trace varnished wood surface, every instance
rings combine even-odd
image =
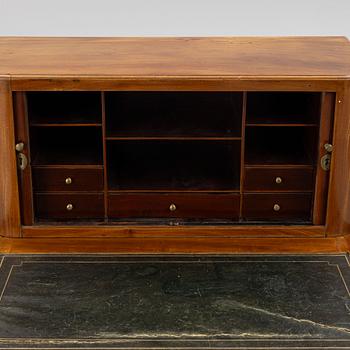
[[[29,76],[47,77],[64,76],[141,76],[234,76],[238,79],[243,76],[272,77],[332,77],[341,79],[350,77],[350,42],[344,37],[234,37],[130,38],[85,38],[3,37],[0,40],[0,73],[18,77]]]
[[[17,237],[20,235],[20,217],[19,198],[17,176],[17,170],[15,150],[15,143],[14,124],[12,108],[12,99],[10,91],[10,83],[8,77],[0,77],[0,236]]]
[[[195,238],[216,237],[221,238],[244,237],[259,238],[264,239],[268,237],[293,237],[306,238],[325,237],[325,230],[324,226],[301,225],[214,225],[210,224],[206,225],[175,226],[165,225],[129,225],[120,223],[115,226],[78,225],[72,226],[67,225],[59,226],[47,225],[23,226],[22,231],[23,237],[28,238],[34,238],[38,237],[45,238],[54,237],[58,238],[79,237],[83,238],[92,237],[128,238],[141,237],[176,238],[180,237]]]
[[[123,253],[127,254],[186,253],[200,254],[201,253],[252,253],[261,254],[276,253],[280,254],[289,253],[331,253],[344,252],[348,251],[348,240],[343,237],[333,237],[331,238],[268,238],[264,239],[248,238],[217,238],[213,239],[203,238],[164,238],[160,240],[159,238],[135,238],[131,239],[119,238],[106,238],[102,239],[94,238],[68,238],[62,239],[52,238],[30,239],[25,238],[19,239],[0,239],[0,253],[14,254],[17,253],[40,254],[47,253]]]
[[[315,177],[315,189],[313,211],[313,223],[317,225],[323,225],[325,221],[327,209],[327,203],[329,180],[329,171],[324,171],[321,166],[321,158],[327,153],[324,147],[326,143],[332,144],[333,140],[332,139],[333,125],[335,105],[335,93],[324,93],[322,99],[321,116],[320,114],[321,121],[319,131],[318,159]]]
[[[329,185],[328,207],[326,220],[327,224],[327,233],[331,235],[344,235],[350,233],[350,145],[350,83],[346,82],[344,86],[344,90],[338,93],[336,99],[336,104],[333,139],[333,149],[331,161],[331,167]]]

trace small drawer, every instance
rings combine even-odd
[[[312,191],[314,187],[314,180],[313,169],[304,169],[268,168],[245,168],[244,190],[247,191]]]
[[[35,191],[103,191],[103,170],[101,169],[55,168],[38,168],[34,167],[32,172],[33,176],[33,187]]]
[[[261,193],[259,194],[245,194],[243,197],[243,217],[245,220],[266,221],[310,221],[311,218],[312,193]]]
[[[51,194],[42,193],[38,194],[35,194],[35,215],[37,219],[92,219],[104,217],[104,197],[103,193],[99,194]]]
[[[202,218],[213,219],[239,219],[239,214],[240,198],[239,194],[196,194],[192,193],[186,194],[150,194],[145,193],[141,194],[110,194],[108,198],[109,203],[108,208],[109,211],[108,216],[112,218],[177,218],[198,219]]]

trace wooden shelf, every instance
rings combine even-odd
[[[300,124],[294,123],[296,124],[291,123],[287,124],[281,123],[253,123],[247,123],[246,126],[249,127],[318,127],[318,124],[308,124],[298,123]]]
[[[173,137],[169,137],[166,136],[162,137],[106,137],[106,140],[111,141],[124,140],[128,140],[133,141],[131,140],[150,141],[182,141],[180,140],[187,141],[197,141],[195,140],[202,141],[239,141],[243,138],[239,137],[189,137],[185,136]]]
[[[154,138],[159,137],[166,138],[176,137],[225,138],[241,136],[243,94],[239,92],[197,92],[169,91],[151,92],[135,91],[131,92],[105,92],[106,133],[108,137],[127,137]]]
[[[63,125],[70,124],[101,124],[102,107],[101,106],[101,92],[79,91],[74,91],[70,92],[64,91],[47,91],[45,92],[29,92],[26,94],[27,100],[29,125],[35,124],[37,125],[44,124]]]
[[[30,127],[102,127],[102,124],[100,123],[32,123],[31,122]]]

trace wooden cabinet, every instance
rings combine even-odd
[[[9,75],[0,85],[0,109],[5,117],[0,124],[6,136],[0,143],[2,160],[10,165],[0,170],[0,178],[5,205],[0,211],[1,226],[7,236],[33,235],[60,228],[66,228],[69,235],[84,235],[84,228],[89,227],[97,235],[122,227],[128,232],[137,232],[140,227],[171,229],[186,227],[200,234],[204,229],[215,233],[230,229],[243,235],[278,229],[284,235],[343,235],[350,232],[349,201],[349,108],[350,45],[345,38],[238,38],[94,39],[62,38],[50,39],[0,38],[0,56],[5,68],[0,74]]]
[[[236,91],[176,92],[148,91],[108,92],[23,92],[15,93],[15,99],[22,99],[27,107],[16,111],[21,122],[28,125],[27,143],[31,145],[29,156],[33,188],[33,224],[64,219],[80,222],[103,217],[106,225],[116,224],[120,220],[132,223],[152,222],[156,224],[173,223],[176,218],[178,223],[213,222],[231,224],[243,224],[251,220],[261,223],[277,222],[287,224],[313,224],[312,205],[316,187],[316,169],[320,160],[318,155],[322,105],[325,100],[326,92],[242,92]],[[325,200],[327,194],[324,190],[318,194]],[[334,100],[335,94],[327,93],[328,98]],[[327,143],[331,143],[330,129]],[[326,170],[317,176],[324,177]]]

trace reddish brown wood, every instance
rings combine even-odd
[[[323,92],[327,91],[332,92],[342,88],[343,83],[343,79],[322,77],[304,77],[292,78],[287,80],[270,77],[255,76],[247,77],[222,76],[218,77],[213,76],[207,77],[186,76],[182,77],[166,77],[162,76],[146,77],[114,77],[108,76],[101,78],[97,78],[94,76],[84,76],[74,77],[60,76],[49,78],[38,76],[34,78],[27,76],[12,76],[11,80],[11,84],[13,91],[41,91],[45,90],[50,91],[79,91],[83,90],[90,91],[168,91],[271,91],[279,90],[284,91],[316,91]]]
[[[335,105],[335,93],[323,93],[321,105],[319,137],[318,156],[317,168],[315,176],[315,189],[313,211],[313,223],[316,225],[321,225],[325,223],[327,206],[327,201],[329,178],[329,172],[321,168],[321,158],[327,153],[324,147],[325,143],[332,143],[333,120]]]
[[[119,38],[77,38],[3,37],[0,41],[0,74],[10,74],[14,76],[35,76],[52,78],[59,76],[131,77],[176,76],[235,76],[240,78],[245,76],[264,77],[284,77],[288,80],[294,77],[318,77],[345,78],[349,76],[350,68],[350,46],[346,37],[206,37]]]
[[[187,218],[218,219],[222,218],[238,220],[239,216],[239,194],[233,194],[179,194],[173,193],[171,194],[110,194],[108,198],[109,199],[108,208],[108,217],[113,218]],[[175,205],[175,211],[169,210],[171,205]]]
[[[314,172],[312,168],[285,168],[281,167],[265,168],[252,167],[254,168],[245,167],[245,177],[244,190],[247,191],[313,191],[314,181]],[[276,178],[280,178],[282,182],[276,182]]]
[[[257,194],[245,194],[243,198],[243,218],[247,220],[262,220],[266,221],[295,220],[301,220],[310,221],[312,196],[310,193],[261,193]],[[274,205],[278,205],[280,208],[278,211],[274,210]]]
[[[27,239],[0,239],[0,252],[10,254],[21,253],[34,254],[57,253],[110,253],[133,254],[178,254],[182,253],[189,254],[208,254],[212,253],[233,254],[237,253],[244,254],[249,253],[262,254],[277,253],[281,254],[318,253],[341,253],[349,251],[349,244],[348,240],[342,237],[322,238],[259,238],[218,238],[212,239],[206,237],[202,238],[132,238],[128,239],[122,238],[67,238],[59,239],[55,238]]]
[[[87,169],[77,167],[75,168],[63,168],[37,167],[33,167],[33,187],[35,191],[102,191],[104,187],[103,173],[103,169]],[[71,183],[66,183],[66,179],[71,179]]]
[[[0,236],[15,237],[19,237],[21,233],[20,224],[20,211],[18,185],[15,146],[15,135],[11,91],[9,77],[5,76],[1,76],[0,79],[0,165]]]
[[[25,93],[17,92],[14,96],[13,104],[14,108],[14,119],[15,125],[16,143],[23,142],[24,144],[24,148],[22,152],[28,159],[28,166],[23,170],[18,169],[18,175],[19,189],[21,213],[21,220],[22,224],[27,225],[33,224],[34,215],[33,212],[32,183],[30,142],[29,138],[29,134],[27,112],[27,106]]]
[[[108,226],[94,225],[95,224],[87,225],[66,225],[56,226],[48,224],[47,225],[41,224],[38,226],[23,226],[23,237],[31,238],[50,237],[82,237],[118,237],[127,239],[134,237],[157,237],[160,239],[167,237],[182,237],[186,238],[211,237],[253,237],[257,238],[280,237],[301,237],[305,238],[320,237],[324,237],[324,226],[300,225],[211,225],[188,225],[184,226],[158,225],[128,225],[124,223],[120,223]]]
[[[327,235],[346,235],[350,234],[350,183],[349,179],[350,169],[350,83],[349,81],[344,84],[344,90],[338,92],[336,98],[336,105],[334,126],[333,139],[334,148],[332,153],[331,168],[329,186],[328,207],[326,221],[327,230],[326,228]]]
[[[102,193],[98,194],[57,193],[53,194],[43,193],[35,194],[35,211],[37,219],[48,219],[52,220],[57,219],[79,219],[83,218],[86,219],[103,218],[104,214],[104,206],[103,195]],[[67,210],[67,205],[72,204],[72,210]]]

